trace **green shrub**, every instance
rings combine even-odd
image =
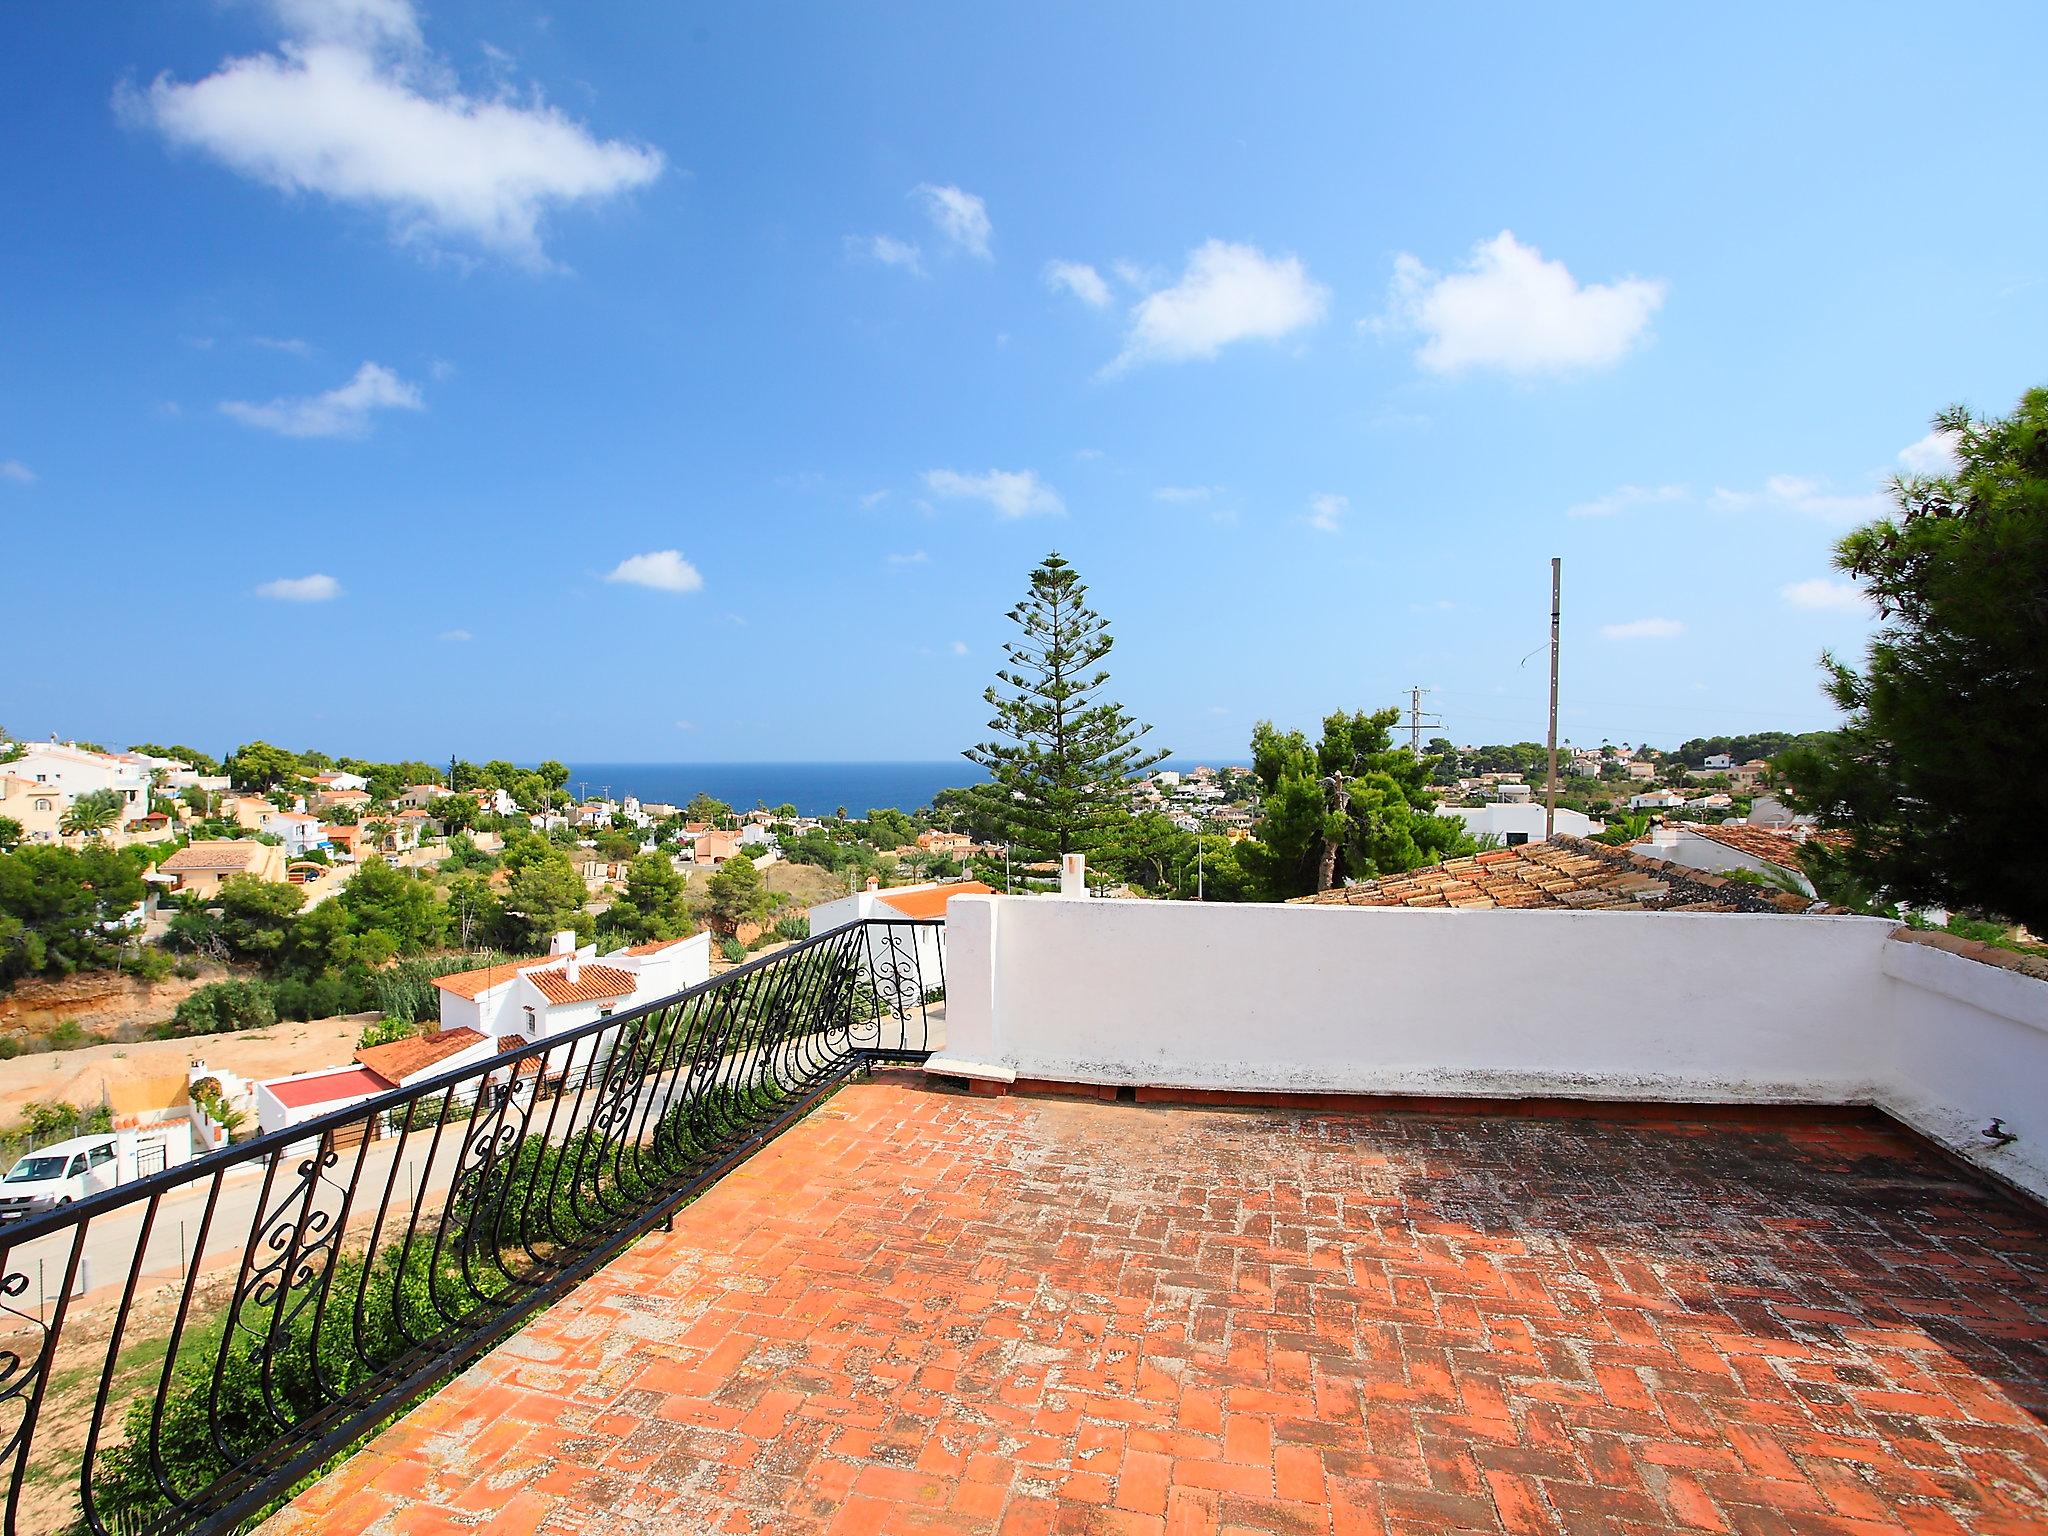
[[[748,952],[746,946],[735,938],[727,938],[720,944],[720,952],[729,964],[739,964],[745,960]]]
[[[178,1005],[169,1024],[160,1028],[159,1033],[166,1038],[212,1034],[267,1027],[276,1023],[278,1015],[270,987],[259,981],[233,980],[208,984],[195,991]]]
[[[809,925],[807,919],[799,916],[792,915],[783,917],[776,923],[774,931],[779,938],[793,942],[799,942],[809,937]]]

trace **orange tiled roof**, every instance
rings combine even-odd
[[[1847,842],[1846,835],[1838,832],[1816,832],[1805,838],[1760,827],[1737,823],[1710,824],[1689,822],[1670,823],[1679,830],[1693,833],[1725,846],[1793,870],[1801,869],[1800,850],[1808,840],[1835,847]]]
[[[571,984],[564,969],[551,968],[529,973],[526,978],[553,1004],[595,1001],[630,995],[637,989],[637,979],[633,973],[614,967],[592,962],[581,964],[578,980]]]
[[[692,935],[687,935],[682,937],[647,941],[627,947],[623,952],[628,955],[641,956],[657,953],[669,947],[687,942]]]
[[[1814,906],[1810,899],[1729,881],[1644,856],[1570,837],[1556,837],[1549,841],[1496,850],[1294,899],[1296,904],[1392,907],[1738,912],[1805,912]]]
[[[947,902],[959,895],[993,895],[993,888],[979,881],[964,881],[935,886],[894,891],[885,890],[878,893],[880,901],[907,918],[920,919],[944,918]]]
[[[160,866],[162,873],[173,874],[247,870],[258,860],[265,845],[254,841],[223,840],[193,843],[175,853]]]
[[[559,956],[542,956],[515,960],[464,972],[450,974],[435,979],[433,983],[437,988],[463,998],[473,1000],[487,990],[512,980],[522,970],[537,966],[543,966]]]
[[[458,1027],[375,1046],[359,1048],[354,1054],[356,1061],[391,1082],[402,1084],[406,1078],[416,1076],[454,1055],[484,1041],[486,1037],[469,1027]]]

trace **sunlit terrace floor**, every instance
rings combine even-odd
[[[265,1531],[1201,1533],[1205,1532],[2041,1532],[2048,1524],[2048,1237],[2039,1224],[1882,1125],[1206,1110],[943,1094],[907,1077],[851,1086],[689,1209],[276,1516]]]

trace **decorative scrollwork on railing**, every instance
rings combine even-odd
[[[927,1054],[924,1006],[938,925],[891,920],[853,924],[740,966],[672,998],[567,1030],[54,1210],[0,1228],[0,1454],[8,1457],[7,1529],[31,1479],[80,1490],[77,1528],[101,1536],[233,1529],[645,1233],[691,1194],[864,1064]],[[76,1362],[97,1385],[81,1457],[72,1438],[38,1455],[38,1410]],[[121,1375],[139,1343],[161,1354],[138,1394]],[[41,1263],[56,1285],[47,1314],[21,1306]],[[93,1326],[65,1326],[74,1291]],[[104,1267],[95,1290],[86,1237]]]

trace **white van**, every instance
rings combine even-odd
[[[185,1161],[190,1157],[190,1123],[181,1120],[143,1130],[110,1131],[74,1138],[42,1148],[23,1156],[0,1181],[0,1222],[13,1221],[102,1192]]]

